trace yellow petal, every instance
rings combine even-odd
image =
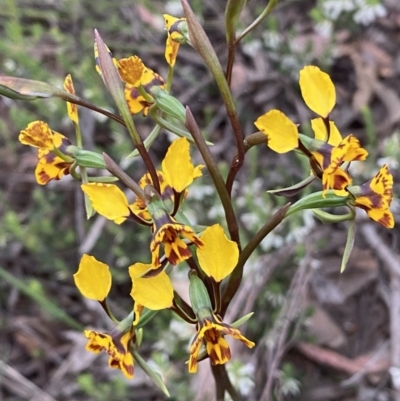
[[[204,243],[203,247],[197,249],[197,254],[200,265],[202,269],[208,276],[214,278],[215,282],[220,282],[232,272],[238,261],[239,253],[237,244],[226,237],[223,229],[220,225],[216,224],[205,230],[201,238]]]
[[[122,80],[134,86],[138,86],[140,83],[145,67],[142,61],[139,57],[135,56],[130,57],[119,60],[118,65],[118,70],[120,74]]]
[[[48,124],[42,121],[35,121],[29,124],[28,124],[27,128],[21,131],[19,137],[19,141],[23,144],[44,149],[52,150],[54,148],[52,136],[52,132]]]
[[[93,207],[99,214],[110,220],[112,220],[117,224],[122,224],[130,214],[130,211],[127,200],[123,192],[115,185],[111,184],[93,183],[81,185],[83,192],[87,194],[89,197]]]
[[[166,41],[165,56],[165,58],[168,64],[172,67],[175,65],[176,60],[180,45],[180,43],[173,41],[171,36],[169,34]]]
[[[70,119],[76,124],[78,124],[78,108],[76,104],[69,102],[67,102],[67,111]],[[64,90],[71,94],[75,94],[72,78],[70,74],[68,74],[65,79],[64,82]]]
[[[271,110],[257,119],[255,123],[256,127],[268,137],[268,146],[274,151],[278,153],[285,153],[295,149],[298,145],[298,131],[296,126],[285,114],[278,110]]]
[[[81,259],[78,272],[74,274],[74,278],[75,284],[79,290],[86,298],[99,301],[103,301],[107,296],[111,287],[112,277],[108,265],[98,261],[92,256],[84,254]]]
[[[131,295],[134,300],[141,305],[148,308],[148,309],[155,310],[165,309],[171,307],[173,303],[173,287],[168,275],[164,272],[159,273],[157,276],[146,278],[140,276],[152,268],[152,264],[137,263],[129,267],[129,273],[132,280],[132,288]]]
[[[311,125],[315,135],[315,138],[325,142],[327,138],[327,131],[326,127],[322,118],[316,118],[311,120]],[[342,141],[342,137],[334,122],[333,121],[329,121],[330,126],[330,130],[329,139],[327,143],[333,146],[337,146]]]
[[[317,66],[305,66],[300,72],[299,82],[302,96],[307,106],[313,111],[322,117],[327,117],[333,108],[336,102],[336,95],[335,88],[331,79],[328,74],[323,72]]]
[[[198,166],[195,168],[191,162],[189,145],[189,141],[185,138],[181,138],[174,141],[169,147],[166,155],[162,163],[162,169],[168,184],[177,192],[181,192],[189,186],[193,182],[194,178],[199,176],[201,173]]]

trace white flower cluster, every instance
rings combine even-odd
[[[327,19],[337,20],[343,12],[354,12],[353,17],[354,21],[359,24],[367,25],[374,21],[377,18],[387,16],[387,9],[382,5],[380,0],[327,0],[322,2],[322,10]]]

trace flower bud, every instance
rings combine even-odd
[[[186,114],[184,106],[179,102],[179,100],[165,92],[164,90],[157,86],[153,86],[150,91],[155,100],[157,107],[168,115],[173,117],[184,123],[185,122]]]
[[[339,196],[334,193],[334,190],[328,190],[325,197],[322,196],[323,192],[319,191],[311,194],[301,199],[289,207],[285,217],[287,217],[292,214],[301,210],[308,209],[315,209],[331,207],[346,206],[348,202],[348,197],[344,196]]]
[[[67,150],[73,157],[78,165],[84,167],[105,169],[106,167],[103,155],[90,151],[86,150],[73,146],[68,146]]]
[[[202,280],[193,272],[190,276],[189,293],[192,307],[194,312],[200,321],[205,317],[209,316],[212,310],[212,306],[210,298],[206,288]]]

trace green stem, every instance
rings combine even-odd
[[[290,205],[290,202],[277,211],[268,222],[261,227],[260,229],[244,248],[239,257],[239,260],[237,265],[230,276],[222,298],[221,316],[223,317],[229,304],[240,285],[243,273],[243,269],[246,262],[256,248],[265,237],[285,218],[286,212]]]
[[[266,7],[256,20],[243,31],[235,41],[235,45],[236,45],[250,32],[264,20],[271,12],[274,9],[278,2],[278,0],[270,0],[267,5]]]
[[[169,93],[171,88],[173,77],[174,71],[174,67],[173,67],[169,65],[168,68],[168,74],[166,84],[166,89],[167,93]]]
[[[156,125],[148,136],[144,141],[143,143],[146,149],[147,150],[148,150],[157,137],[162,127],[160,125]],[[139,153],[137,149],[136,149],[126,157],[127,159],[132,158],[139,156]]]
[[[226,390],[231,397],[233,401],[243,401],[243,400],[240,394],[234,387],[232,384],[228,374],[226,368],[225,364],[221,365],[211,365],[211,369],[215,380],[216,388],[216,401],[224,401],[224,396]]]
[[[223,70],[215,51],[208,38],[204,30],[186,0],[182,0],[182,4],[187,20],[190,39],[193,46],[203,59],[210,71],[213,75],[222,97],[226,109],[227,115],[230,121],[236,141],[237,151],[237,156],[231,168],[232,172],[230,173],[233,177],[231,181],[233,185],[233,179],[243,164],[244,160],[243,134],[241,129],[234,101],[227,81]],[[232,186],[226,188],[230,196]]]
[[[240,240],[237,220],[233,208],[230,196],[225,185],[222,175],[199,129],[189,108],[186,106],[186,126],[191,134],[198,148],[209,171],[223,206],[229,232],[232,240],[236,242],[240,249]]]

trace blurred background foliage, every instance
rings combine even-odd
[[[132,383],[125,381],[121,374],[107,371],[106,363],[94,365],[94,357],[64,372],[62,362],[85,352],[79,330],[86,326],[102,328],[111,326],[96,307],[82,299],[71,281],[82,253],[88,252],[113,267],[112,307],[121,318],[131,306],[126,268],[134,262],[147,260],[148,231],[129,223],[118,226],[97,216],[86,222],[82,196],[78,184],[67,177],[41,188],[33,179],[37,153],[17,142],[19,131],[35,120],[44,120],[54,130],[74,139],[73,126],[67,117],[65,102],[56,99],[25,102],[0,98],[0,303],[1,307],[0,360],[17,370],[35,386],[24,393],[23,381],[19,382],[20,393],[6,384],[10,379],[6,369],[1,394],[7,400],[29,399],[30,392],[42,389],[58,400],[154,400],[163,398],[139,372]],[[382,34],[388,14],[398,12],[394,6],[377,1],[313,0],[281,1],[274,14],[247,36],[238,52],[233,89],[245,135],[254,132],[253,120],[272,107],[280,108],[301,124],[310,117],[301,101],[297,84],[298,72],[305,64],[316,63],[331,74],[338,87],[339,101],[333,118],[346,133],[352,131],[381,159],[391,164],[393,174],[398,175],[400,133],[396,119],[382,131],[376,122],[386,117],[381,100],[372,96],[359,112],[352,102],[358,73],[342,46],[355,42],[364,35]],[[166,77],[164,54],[165,35],[162,13],[181,15],[179,2],[117,0],[112,2],[105,0],[3,0],[0,10],[0,74],[42,80],[61,88],[65,75],[72,74],[77,95],[101,107],[117,112],[94,67],[93,48],[93,31],[96,27],[117,58],[138,54],[149,67]],[[257,399],[265,370],[259,370],[266,349],[274,342],[285,305],[290,304],[294,277],[302,260],[318,253],[331,239],[332,230],[325,236],[314,235],[317,223],[310,212],[292,218],[265,239],[248,265],[246,274],[270,274],[250,308],[257,314],[248,324],[246,335],[262,345],[253,358],[240,349],[229,368],[239,388],[250,399]],[[243,241],[248,240],[257,229],[286,200],[268,195],[266,190],[289,185],[306,177],[308,166],[301,158],[274,156],[264,148],[252,148],[234,190]],[[190,106],[206,138],[215,143],[213,151],[225,176],[234,153],[234,144],[217,89],[200,58],[187,46],[180,50],[172,92],[182,103]],[[167,312],[158,314],[145,330],[144,355],[162,372],[173,399],[189,401],[191,391],[196,392],[195,377],[189,377],[183,362],[187,357],[188,341],[193,332]],[[124,159],[134,148],[123,128],[99,115],[79,108],[85,148],[110,154],[137,180],[145,172],[139,159]],[[186,204],[187,214],[193,223],[206,224],[223,220],[223,211],[207,175],[192,186]],[[299,354],[286,359],[278,369],[275,399],[302,399],[313,382],[299,366]],[[223,15],[225,2],[193,1],[189,2],[201,20],[224,64],[226,60]],[[313,306],[296,312],[286,332],[289,339],[313,341],[313,335],[306,331],[307,319],[313,315]],[[251,23],[265,5],[262,1],[250,0],[240,20],[239,31]],[[170,137],[163,132],[150,151],[154,160],[162,160]],[[398,66],[390,76],[381,69],[376,74],[389,85],[399,83]],[[138,115],[135,119],[142,135],[146,136],[152,128],[152,122]],[[356,172],[361,183],[376,170],[376,158],[367,167]],[[241,315],[243,301],[232,306],[231,318]],[[394,61],[400,55],[389,44],[385,49]],[[177,285],[186,274],[184,269],[175,269]],[[345,225],[331,229],[341,233],[344,245]],[[306,236],[314,242],[311,252],[305,241]],[[62,383],[62,390],[53,383]]]

